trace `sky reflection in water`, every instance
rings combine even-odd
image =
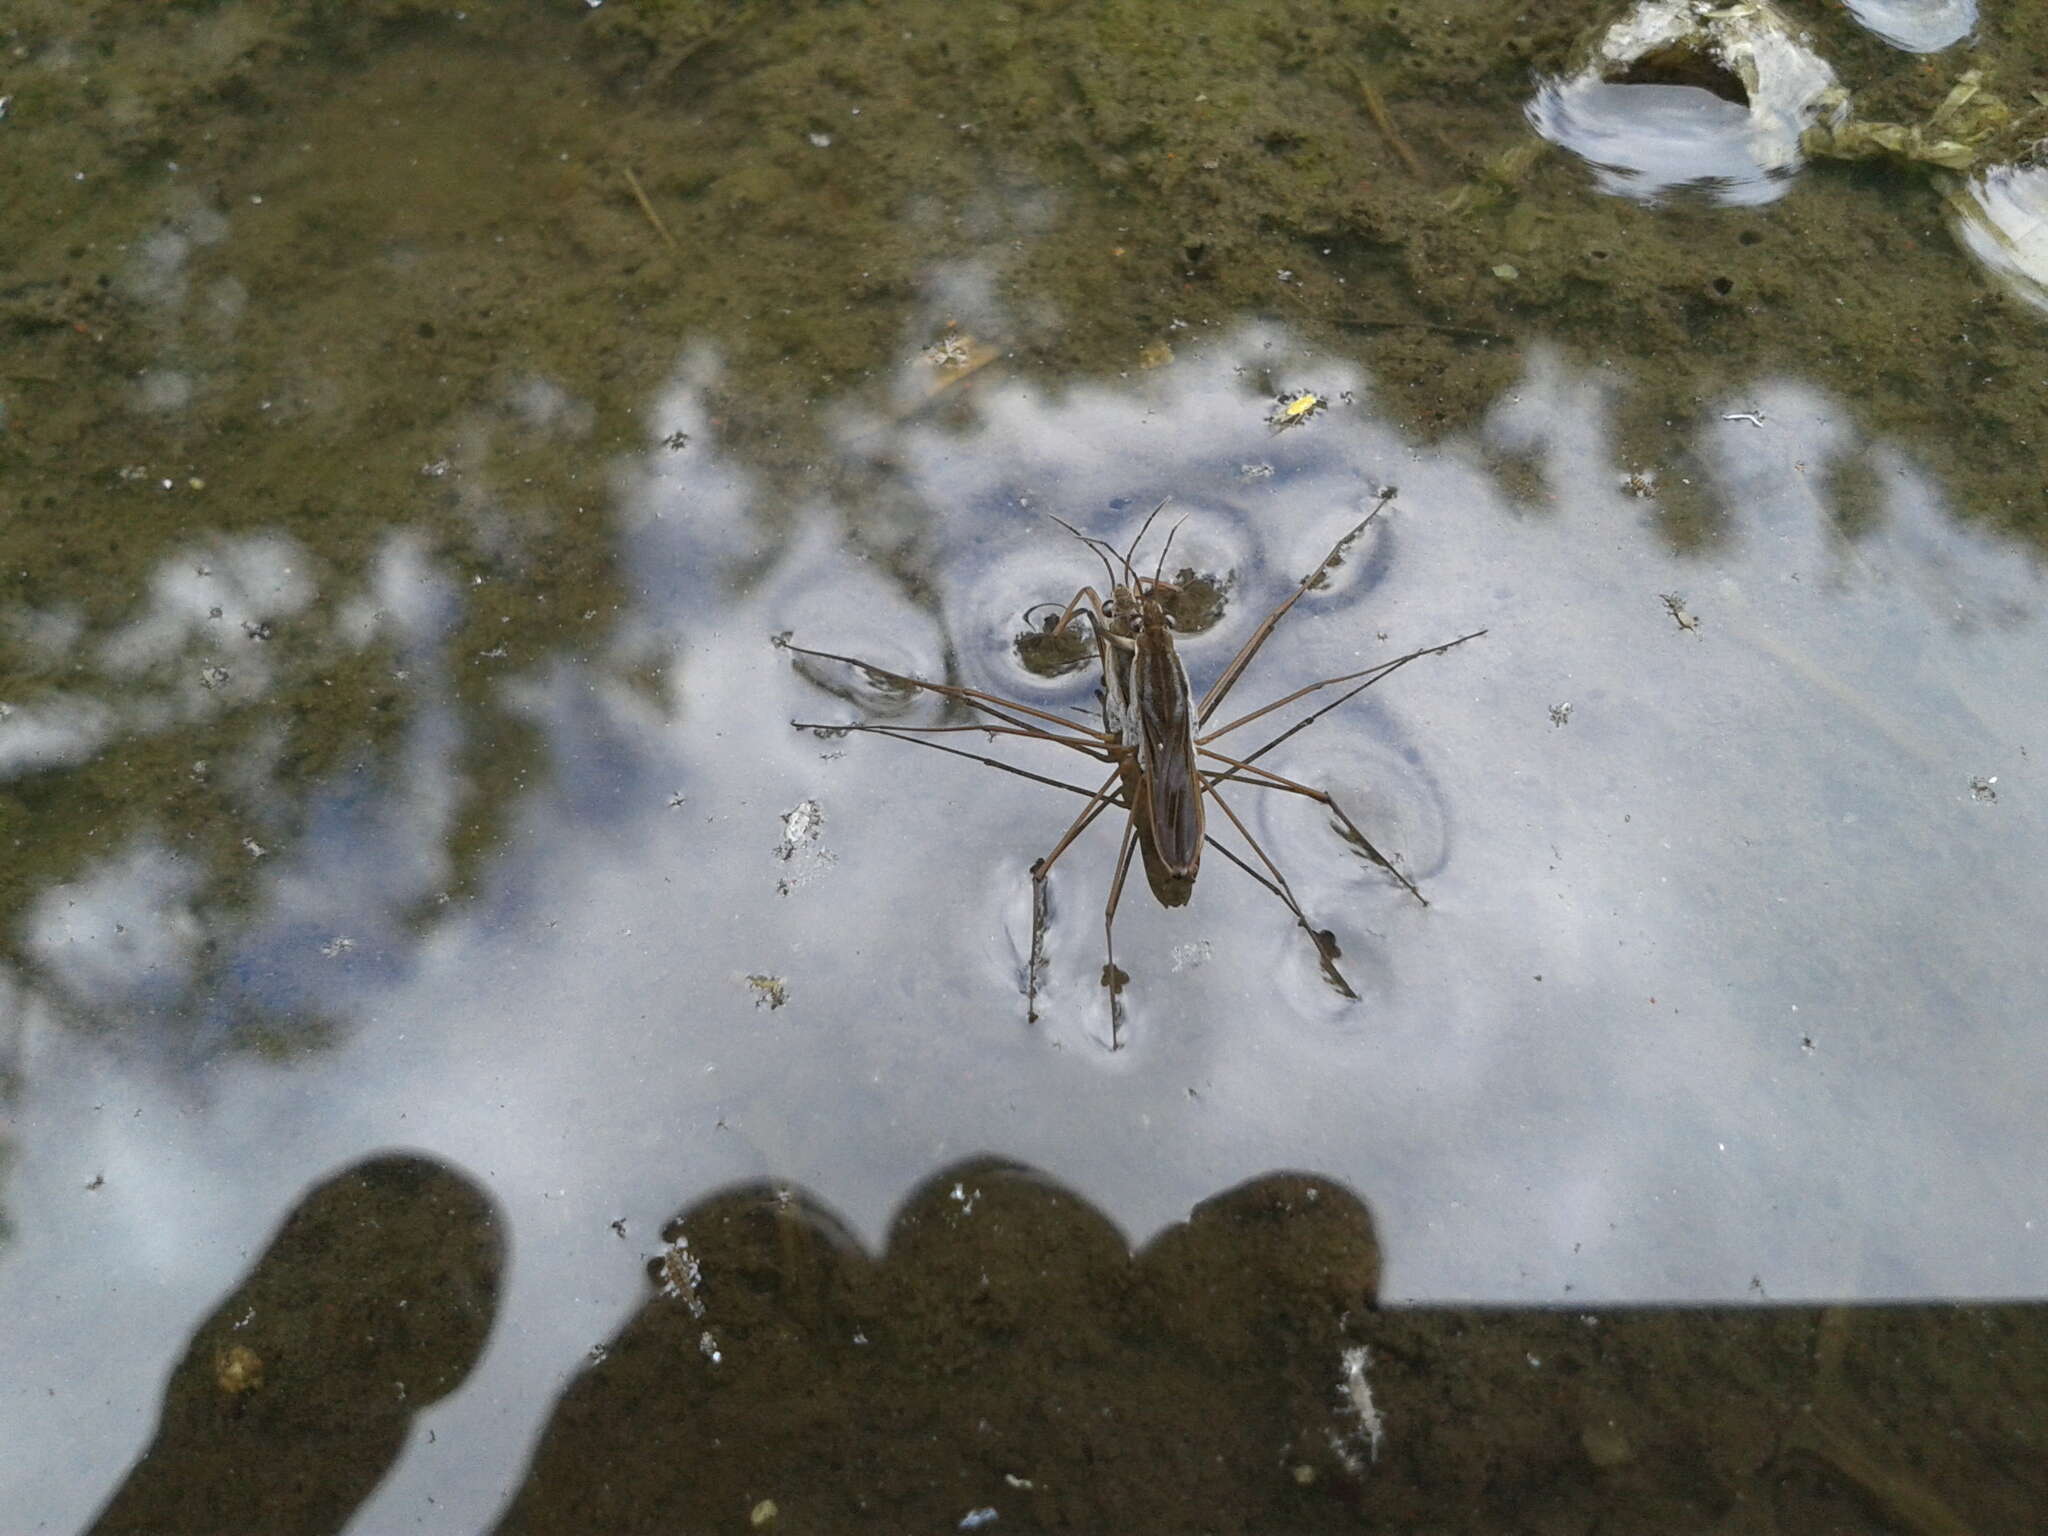
[[[202,932],[153,919],[192,877],[163,845],[115,849],[86,881],[48,893],[30,920],[43,975],[3,983],[27,1024],[8,1260],[7,1504],[85,1516],[147,1434],[162,1370],[307,1184],[376,1148],[417,1147],[467,1169],[505,1209],[513,1258],[500,1327],[469,1385],[436,1409],[356,1528],[377,1530],[432,1496],[449,1529],[475,1527],[507,1491],[561,1380],[639,1297],[661,1219],[725,1182],[770,1175],[806,1186],[873,1241],[898,1200],[937,1165],[985,1150],[1040,1166],[1143,1237],[1217,1189],[1281,1166],[1342,1178],[1374,1207],[1392,1299],[1546,1302],[2036,1295],[2044,1288],[2041,950],[2014,914],[2040,910],[2048,860],[2028,728],[2043,717],[2037,575],[2025,557],[1953,526],[1936,485],[1809,389],[1769,382],[1687,427],[1728,529],[1711,555],[1677,557],[1621,482],[1602,380],[1538,355],[1479,443],[1421,450],[1373,409],[1370,380],[1256,330],[1157,372],[1053,395],[981,379],[973,427],[846,418],[847,453],[895,463],[938,612],[844,549],[837,507],[812,507],[782,549],[761,544],[757,481],[723,453],[700,400],[702,358],[649,418],[692,439],[620,467],[615,514],[635,610],[609,658],[562,661],[509,685],[561,770],[515,817],[484,900],[438,908],[462,723],[447,705],[445,635],[460,594],[410,542],[394,539],[370,595],[273,590],[330,608],[348,633],[397,627],[421,708],[397,762],[322,790],[308,837],[266,861],[263,912],[207,1025],[317,1005],[337,1043],[281,1066],[210,1052],[207,1039],[108,1044],[51,1022],[45,997],[170,1021],[181,1009]],[[1385,483],[1401,494],[1329,586],[1302,602],[1233,697],[1243,705],[1484,626],[1487,638],[1408,668],[1273,755],[1273,766],[1330,788],[1430,896],[1425,911],[1339,841],[1314,806],[1240,790],[1233,798],[1342,948],[1358,1004],[1324,986],[1305,940],[1273,898],[1213,859],[1189,908],[1163,913],[1134,882],[1120,914],[1118,958],[1132,977],[1126,1049],[1107,1052],[1099,919],[1115,837],[1098,828],[1060,868],[1044,1019],[1024,1023],[1029,870],[1080,804],[1056,791],[880,738],[821,740],[787,724],[851,711],[770,643],[775,633],[1063,709],[1091,705],[1091,678],[1034,679],[1011,648],[1021,612],[1100,574],[1045,512],[1114,538],[1166,494],[1187,517],[1173,560],[1231,576],[1226,621],[1183,647],[1198,690]],[[1883,512],[1853,541],[1835,531],[1828,486],[1853,468],[1876,476]],[[1273,437],[1255,375],[1333,397],[1315,422]],[[1514,504],[1482,465],[1508,456],[1539,464],[1543,504]],[[1026,766],[1093,784],[1094,765],[1018,745]],[[785,815],[812,800],[821,832],[785,859]],[[786,1005],[764,1008],[754,974],[786,981]],[[652,660],[666,697],[628,685]]]

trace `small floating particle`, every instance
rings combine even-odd
[[[1589,1462],[1594,1466],[1603,1470],[1618,1467],[1633,1460],[1635,1453],[1629,1437],[1611,1418],[1586,1424],[1581,1433],[1581,1446]]]
[[[667,1243],[661,1254],[650,1263],[650,1273],[664,1296],[682,1301],[693,1318],[702,1319],[706,1308],[699,1294],[702,1281],[701,1265],[689,1248],[687,1234],[678,1232]]]
[[[1269,427],[1276,433],[1301,424],[1322,411],[1327,406],[1327,399],[1312,391],[1299,391],[1277,397],[1274,410],[1267,417]]]
[[[757,1530],[773,1525],[780,1511],[774,1499],[763,1499],[754,1505],[749,1514],[749,1524]]]
[[[1371,1349],[1363,1346],[1345,1348],[1340,1357],[1341,1371],[1337,1393],[1341,1409],[1355,1421],[1356,1428],[1345,1436],[1330,1435],[1332,1449],[1354,1476],[1362,1474],[1368,1461],[1377,1463],[1385,1440],[1385,1422],[1375,1403],[1367,1377],[1372,1361]],[[1357,1448],[1361,1444],[1366,1452],[1367,1458],[1359,1457]]]
[[[958,1523],[958,1530],[976,1530],[996,1522],[999,1517],[996,1509],[991,1506],[985,1506],[969,1511]]]
[[[921,409],[962,384],[981,369],[1002,356],[1002,350],[950,325],[945,333],[919,353],[919,357],[927,372],[921,391],[908,407],[912,412]]]
[[[784,834],[776,849],[777,857],[786,862],[791,860],[801,845],[818,837],[823,825],[822,806],[814,799],[805,799],[790,811],[780,816],[784,826]]]
[[[264,1366],[261,1356],[248,1346],[238,1343],[221,1348],[215,1355],[215,1381],[219,1390],[232,1397],[261,1387],[264,1375]]]
[[[784,979],[769,974],[748,974],[746,981],[756,994],[755,1005],[757,1009],[765,1006],[772,1011],[783,1006],[788,1001],[788,982]]]
[[[1701,620],[1686,608],[1682,594],[1667,592],[1659,595],[1667,611],[1680,630],[1693,633],[1696,638],[1700,638]]]

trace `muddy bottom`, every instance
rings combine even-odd
[[[498,1531],[1396,1531],[1935,1532],[2027,1529],[2048,1494],[2031,1436],[2048,1408],[2048,1309],[1954,1306],[1666,1310],[1380,1309],[1373,1221],[1356,1194],[1312,1174],[1271,1174],[1214,1197],[1134,1255],[1099,1211],[1030,1169],[981,1160],[940,1171],[900,1210],[883,1253],[871,1255],[798,1189],[740,1187],[683,1211],[664,1229],[642,1306],[564,1389]],[[171,1382],[155,1440],[92,1529],[104,1532],[337,1530],[391,1464],[413,1412],[457,1385],[481,1349],[494,1306],[501,1243],[488,1201],[457,1173],[426,1160],[390,1157],[349,1169],[310,1194],[249,1276],[200,1329]]]

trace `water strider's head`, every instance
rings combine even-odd
[[[1177,588],[1165,583],[1154,583],[1143,592],[1138,609],[1140,631],[1157,636],[1163,632],[1170,632],[1179,628],[1157,594],[1177,592]]]

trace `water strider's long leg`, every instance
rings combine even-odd
[[[1324,705],[1261,747],[1252,757],[1261,755],[1391,673],[1417,659],[1441,654],[1470,640],[1484,636],[1488,631],[1481,629],[1436,646],[1422,648],[1364,669],[1323,679],[1300,688],[1197,738],[1197,745],[1214,740],[1321,689],[1362,678],[1366,679],[1335,700]]]
[[[906,738],[951,734],[981,734],[988,737],[1007,736],[1050,742],[1077,751],[1098,761],[1110,761],[1111,737],[1085,727],[1074,728],[1087,733],[1077,737],[1062,737],[1034,725],[996,725],[980,722],[944,726],[882,725],[864,721],[838,722],[806,722],[791,720],[792,728],[817,732],[852,732],[888,733]]]
[[[1227,779],[1233,782],[1305,796],[1321,804],[1339,819],[1349,836],[1377,863],[1387,871],[1424,906],[1430,905],[1409,878],[1378,850],[1328,792],[1312,788],[1246,761],[1238,761],[1210,748],[1198,748],[1203,755],[1229,764],[1231,774],[1205,778],[1210,793],[1215,796],[1215,786]]]
[[[1121,803],[1109,792],[1121,775],[1114,775],[1093,793],[1067,785],[1088,797],[1089,803],[1068,827],[1049,854],[1034,863],[1031,872],[1033,926],[1027,972],[1027,1022],[1037,1022],[1036,995],[1044,961],[1044,936],[1049,903],[1048,880],[1052,864],[1109,806]]]
[[[1036,999],[1044,965],[1044,938],[1049,921],[1050,891],[1048,882],[1037,878],[1035,874],[1030,886],[1032,905],[1030,946],[1027,962],[1027,1024],[1037,1023]]]
[[[1086,797],[1098,793],[1080,786],[1027,770],[1001,760],[969,752],[905,733],[905,728],[854,723],[834,724],[791,723],[798,728],[836,732],[857,731],[888,736],[966,759],[1025,779]]]
[[[1054,625],[1044,631],[1045,635],[1054,636],[1063,634],[1077,613],[1086,609],[1098,632],[1108,623],[1101,598],[1091,586],[1083,586],[1063,610],[1059,619]],[[1026,611],[1025,618],[1029,623],[1031,613],[1039,610],[1035,607]]]
[[[1348,546],[1379,514],[1392,499],[1394,492],[1384,492],[1367,515],[1338,541],[1294,591],[1268,614],[1204,696],[1197,717],[1197,725],[1204,725],[1254,658],[1281,619]]]
[[[1043,948],[1047,906],[1047,878],[1054,863],[1107,807],[1122,803],[1115,791],[1122,773],[1113,774],[1093,791],[980,754],[965,751],[928,739],[934,735],[980,731],[989,736],[1004,735],[1052,742],[1100,760],[1111,760],[1105,749],[1113,738],[1037,708],[977,690],[930,682],[881,668],[852,657],[796,646],[784,640],[781,646],[795,653],[852,666],[899,685],[917,688],[962,704],[1004,724],[921,727],[876,725],[863,722],[834,725],[793,721],[793,728],[858,731],[893,737],[989,766],[1028,780],[1085,796],[1088,802],[1050,852],[1032,866],[1033,909],[1031,946],[1027,966],[1027,1016],[1036,1022],[1036,994],[1044,959]],[[1106,919],[1106,938],[1129,862],[1134,830],[1127,825],[1125,849]],[[1121,1003],[1116,994],[1112,954],[1112,1044],[1115,1049],[1121,1023]],[[1061,729],[1049,730],[1033,721],[1044,721]]]
[[[1335,974],[1334,958],[1321,933],[1307,919],[1281,871],[1215,787],[1212,780],[1206,784],[1209,793],[1258,857],[1297,919],[1309,934],[1326,966]],[[1341,973],[1337,973],[1337,980],[1342,983],[1346,994],[1355,999],[1356,995],[1343,980]]]
[[[1089,796],[1090,802],[1069,826],[1049,853],[1034,863],[1032,873],[1034,881],[1043,882],[1049,875],[1052,865],[1103,811],[1113,805],[1123,805],[1122,800],[1110,791],[1119,783],[1119,775],[1113,775],[1094,791],[1080,791]]]
[[[1053,861],[1107,808],[1120,803],[1110,792],[1119,780],[1114,775],[1095,791],[1026,770],[1001,760],[969,752],[905,733],[905,728],[859,724],[820,726],[791,722],[801,728],[858,731],[889,736],[988,766],[1024,779],[1085,797],[1090,802],[1065,832],[1051,853],[1035,863],[1032,870],[1032,930],[1027,968],[1027,1022],[1037,1022],[1036,997],[1044,962],[1044,939],[1047,916],[1047,878]]]
[[[1061,736],[1035,724],[995,724],[981,720],[948,725],[878,725],[871,721],[829,722],[801,722],[792,720],[792,728],[822,731],[888,729],[907,735],[980,734],[990,737],[1008,736],[1042,740],[1073,748],[1101,760],[1107,760],[1106,749],[1112,738],[1088,726],[1076,725],[1069,728],[1081,734],[1071,737]]]
[[[1136,822],[1127,823],[1114,876],[1105,909],[1105,984],[1109,987],[1113,1051],[1119,1049],[1122,1023],[1121,980],[1115,964],[1113,950],[1113,924],[1138,838]]]
[[[1211,835],[1204,838],[1207,844],[1286,905],[1298,923],[1309,936],[1316,949],[1325,975],[1343,996],[1356,1001],[1357,995],[1337,966],[1333,945],[1327,943],[1323,934],[1315,928],[1289,894],[1257,871],[1233,850]]]
[[[786,640],[778,640],[780,647],[795,654],[833,661],[858,668],[874,676],[899,685],[921,689],[958,702],[1011,724],[1022,724],[1003,712],[1007,709],[1069,732],[1077,727],[1063,717],[1032,706],[974,689],[932,682],[892,671],[856,658],[800,647]]]

